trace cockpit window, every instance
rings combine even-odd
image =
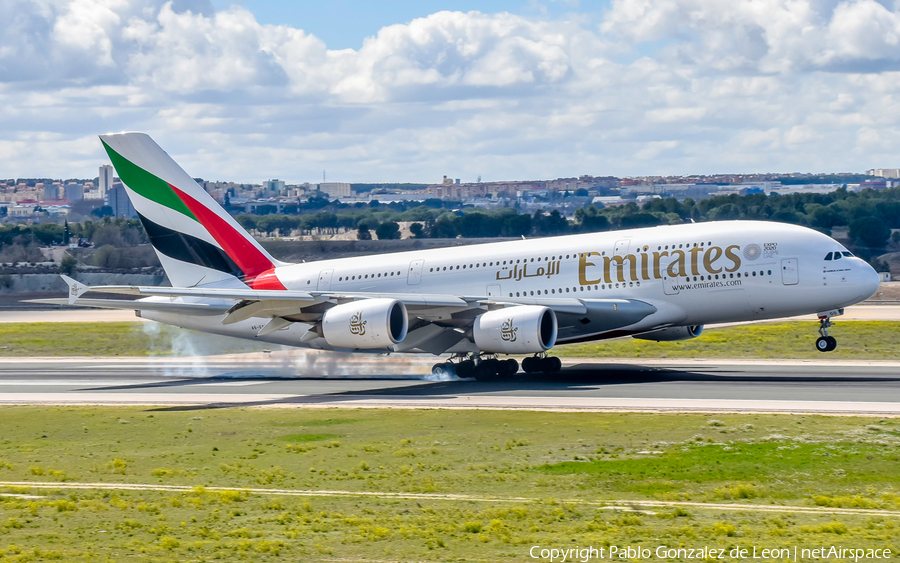
[[[842,251],[841,254],[846,257],[853,257],[853,255],[851,252],[847,251]]]
[[[832,260],[833,255],[834,254],[830,252],[825,256],[824,260],[828,261]]]
[[[834,252],[834,260],[842,259],[840,258],[842,257],[840,252]]]

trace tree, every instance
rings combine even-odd
[[[520,237],[530,234],[532,227],[532,219],[530,215],[526,214],[516,215],[510,214],[503,218],[501,230],[501,236],[508,237]]]
[[[121,247],[126,246],[125,242],[122,236],[121,230],[115,225],[107,224],[109,225],[103,225],[96,229],[91,240],[98,247],[109,245],[116,247]]]
[[[98,267],[110,269],[119,267],[119,262],[117,250],[113,245],[104,245],[97,249],[93,256],[94,265]]]
[[[357,238],[359,240],[372,240],[371,232],[366,224],[361,222],[358,227]]]
[[[63,256],[60,263],[60,269],[65,275],[72,276],[75,271],[78,262],[76,258],[67,252]]]
[[[378,240],[387,240],[400,238],[399,225],[395,222],[390,221],[379,224],[375,231],[377,236]]]
[[[888,239],[891,235],[891,230],[880,218],[872,216],[868,216],[854,220],[850,225],[849,234],[850,238],[866,246],[874,248],[880,248],[886,245]]]
[[[532,223],[536,234],[541,235],[557,235],[562,234],[568,231],[568,221],[560,214],[558,210],[554,209],[551,213],[545,216],[542,211],[536,211],[532,219]]]
[[[415,239],[425,238],[424,226],[420,223],[412,223],[410,226],[410,232]]]
[[[113,208],[107,205],[103,206],[98,208],[91,211],[91,215],[98,217],[98,218],[109,217],[114,216]]]

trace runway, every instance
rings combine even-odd
[[[536,376],[521,374],[513,380],[484,383],[468,380],[430,381],[413,374],[425,373],[432,360],[383,357],[314,359],[298,354],[282,355],[276,353],[181,359],[101,358],[7,359],[0,362],[0,404],[123,405],[145,405],[151,408],[190,409],[241,407],[466,408],[595,411],[616,410],[647,411],[856,413],[900,416],[900,364],[892,362],[849,363],[816,361],[774,362],[730,361],[642,361],[629,364],[586,360],[568,360],[559,374]]]

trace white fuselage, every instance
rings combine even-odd
[[[878,276],[866,262],[852,256],[834,239],[813,230],[789,224],[748,221],[726,221],[574,235],[319,261],[278,267],[274,273],[288,290],[443,295],[490,298],[494,302],[517,304],[563,305],[578,300],[588,305],[597,300],[638,300],[652,305],[657,310],[629,325],[604,330],[604,321],[615,315],[600,307],[589,310],[589,315],[560,315],[559,343],[601,339],[649,331],[664,327],[769,319],[831,310],[854,304],[871,296],[878,288]],[[220,317],[201,317],[145,312],[144,317],[188,328],[246,338],[256,338],[261,322],[252,320],[222,326]],[[321,338],[302,345],[299,339],[311,325],[296,323],[261,339],[272,343],[328,348]],[[837,252],[841,258],[825,261],[826,256]]]

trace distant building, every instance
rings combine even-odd
[[[858,185],[860,190],[865,189],[884,190],[900,184],[900,182],[894,182],[890,180],[867,180],[862,182]]]
[[[263,186],[264,190],[271,192],[280,193],[285,189],[285,184],[284,180],[274,179],[263,182]]]
[[[43,200],[54,200],[59,199],[59,185],[57,184],[48,183],[43,185]]]
[[[8,207],[7,213],[9,218],[23,218],[32,216],[34,213],[35,205],[15,205]]]
[[[83,199],[84,195],[84,188],[81,184],[73,183],[69,183],[64,186],[63,191],[63,199],[64,199],[70,202],[75,202]]]
[[[896,168],[890,168],[886,169],[871,169],[867,171],[867,175],[880,177],[883,178],[896,179],[900,179],[900,169]]]
[[[759,189],[766,193],[781,189],[782,185],[780,181],[761,181],[757,182],[742,182],[740,185],[742,189],[747,190]]]
[[[115,184],[113,188],[108,191],[106,202],[108,206],[112,208],[113,215],[118,218],[124,218],[128,219],[138,217],[134,209],[123,185],[121,184]]]
[[[114,171],[112,165],[103,165],[99,167],[99,175],[98,188],[95,193],[96,195],[96,199],[101,199],[105,200],[107,192],[113,187],[114,179],[113,175]]]
[[[350,197],[352,194],[350,183],[330,182],[318,184],[318,190],[324,193],[331,197]]]

